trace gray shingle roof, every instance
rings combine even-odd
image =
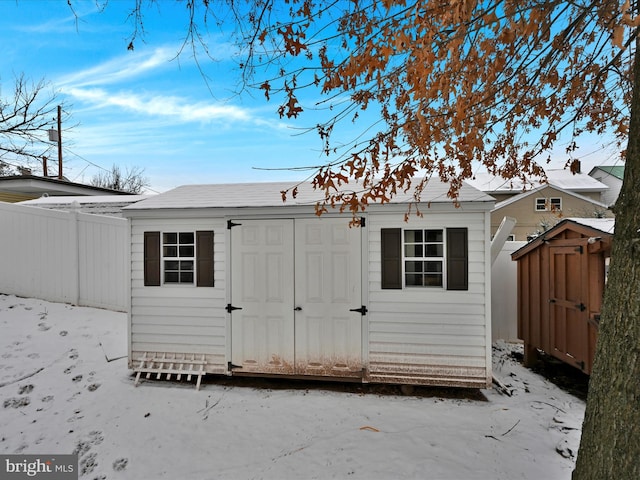
[[[307,205],[314,205],[323,198],[320,192],[313,190],[310,183],[299,184],[297,197],[294,199],[289,195],[286,203],[282,201],[281,191],[289,189],[295,186],[295,182],[270,182],[268,183],[247,183],[196,185],[185,185],[142,201],[125,208],[124,210],[176,209],[211,208],[256,207],[265,207]],[[421,197],[422,202],[452,203],[451,199],[446,196],[449,185],[432,178],[428,183]],[[465,183],[459,193],[459,202],[494,202],[493,198]],[[391,201],[395,203],[410,203],[413,199],[410,192],[406,194],[400,193]],[[342,188],[346,191],[353,190],[353,186],[347,185]]]

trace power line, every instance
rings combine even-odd
[[[83,168],[80,173],[76,176],[74,180],[78,178],[86,169],[90,165],[99,169],[107,173],[111,173],[111,170],[108,169],[91,161],[87,159],[67,148],[66,149],[67,152],[84,161],[89,164]],[[144,186],[144,189],[157,194],[161,193],[149,187]]]

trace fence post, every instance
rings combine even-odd
[[[71,258],[72,264],[70,270],[71,280],[70,278],[72,299],[74,305],[79,305],[80,301],[80,241],[79,237],[80,233],[79,224],[79,203],[74,201],[70,213],[70,219],[71,223],[70,227],[71,241]]]

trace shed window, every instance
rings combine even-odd
[[[444,268],[444,251],[443,230],[437,230],[430,229],[426,230],[404,230],[404,271],[405,286],[438,287],[443,287]]]
[[[198,231],[190,232],[144,232],[144,286],[159,286],[161,277],[164,284],[195,284],[200,287],[214,286],[213,253],[213,231]]]
[[[165,232],[163,235],[163,249],[164,283],[178,283],[193,284],[194,280],[195,262],[195,240],[193,232]]]
[[[401,289],[405,287],[445,287],[449,290],[468,290],[468,245],[467,228],[428,229],[406,229],[393,228],[381,230],[381,255],[382,269],[381,288],[386,289]]]

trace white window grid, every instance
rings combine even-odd
[[[427,229],[407,229],[403,231],[403,281],[405,287],[436,287],[443,288],[446,283],[445,274],[445,261],[446,255],[445,228],[429,228]]]

